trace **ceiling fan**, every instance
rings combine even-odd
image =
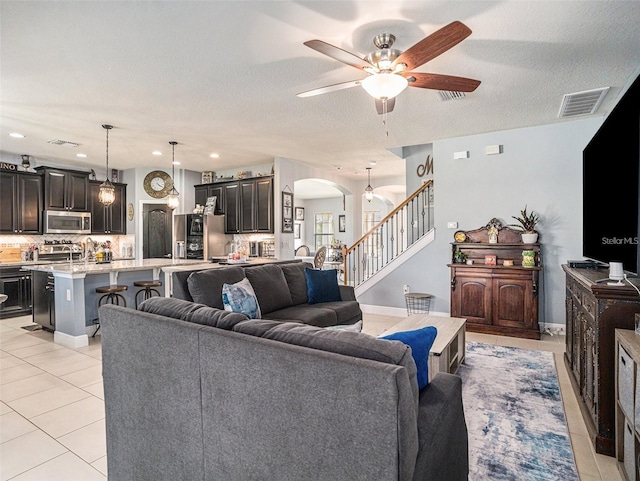
[[[447,91],[472,92],[480,85],[480,81],[468,78],[438,74],[413,72],[413,70],[440,55],[459,43],[473,32],[460,21],[454,21],[421,40],[404,52],[391,48],[396,38],[391,34],[380,34],[372,40],[378,49],[362,57],[320,40],[310,40],[303,44],[321,53],[365,72],[369,75],[362,79],[339,83],[299,93],[298,97],[307,97],[344,89],[361,85],[375,100],[376,108],[379,114],[385,114],[393,110],[396,96],[402,92],[407,86]]]

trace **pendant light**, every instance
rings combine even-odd
[[[109,175],[108,152],[108,142],[109,130],[114,127],[111,125],[103,124],[102,126],[106,131],[106,178],[104,182],[100,185],[99,189],[98,198],[99,202],[105,206],[109,206],[114,202],[115,198],[115,189],[112,183],[108,180]]]
[[[370,175],[371,167],[367,167],[368,175],[368,184],[364,191],[366,200],[370,203],[373,198],[373,189],[371,185]]]
[[[167,197],[166,203],[169,208],[173,210],[179,206],[179,194],[175,187],[175,145],[178,143],[175,141],[169,141],[170,145],[172,145],[172,178],[171,176],[172,183],[172,187]]]

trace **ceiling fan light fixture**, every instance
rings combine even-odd
[[[377,99],[390,99],[395,97],[401,93],[408,85],[407,79],[395,73],[381,73],[379,74],[371,75],[360,82],[362,86],[368,94]]]
[[[109,174],[108,155],[108,142],[109,130],[114,127],[110,125],[104,124],[102,126],[106,131],[106,178],[104,182],[99,186],[98,197],[98,201],[105,206],[111,205],[115,200],[115,188],[108,178]]]

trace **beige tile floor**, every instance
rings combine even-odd
[[[101,347],[99,337],[84,348],[69,349],[53,343],[53,335],[43,331],[29,332],[21,327],[31,324],[30,316],[0,320],[0,480],[38,481],[47,480],[82,481],[105,480],[107,475],[103,393],[101,373]],[[614,458],[594,454],[562,358],[565,338],[545,336],[541,341],[534,341],[468,333],[467,340],[554,352],[571,439],[581,481],[622,481]],[[401,319],[375,315],[365,315],[364,331],[376,336]]]

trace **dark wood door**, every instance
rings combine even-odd
[[[18,219],[20,232],[27,234],[42,234],[43,196],[42,183],[42,177],[37,175],[18,174],[18,185],[19,217]]]
[[[0,172],[0,203],[2,210],[2,215],[0,215],[0,234],[12,234],[16,233],[17,227],[17,176],[13,173]]]
[[[107,219],[105,206],[99,202],[98,198],[100,182],[90,182],[89,187],[89,198],[91,217],[91,234],[103,234],[107,233],[107,228],[106,221]]]
[[[533,294],[532,281],[528,280],[508,278],[499,278],[493,280],[494,317],[493,324],[501,326],[528,329],[533,329],[534,316],[532,312],[534,298]]]
[[[466,318],[468,323],[492,325],[492,286],[490,273],[485,275],[477,270],[469,272],[461,271],[455,273],[455,285],[452,291],[452,296],[451,309],[453,317],[461,317]]]
[[[88,175],[84,173],[79,173],[71,172],[67,174],[68,178],[67,183],[68,187],[67,200],[68,211],[86,212],[89,208],[88,189]]]
[[[165,204],[145,204],[143,210],[143,258],[170,258],[172,255],[171,241],[172,237],[172,210],[168,208]]]
[[[224,191],[225,205],[225,233],[230,234],[239,233],[239,210],[240,206],[239,185],[237,182],[235,183],[225,185]]]
[[[244,233],[250,233],[255,232],[255,209],[256,197],[255,192],[256,184],[254,180],[239,181],[240,189],[240,231]]]
[[[255,226],[257,232],[270,233],[274,233],[273,192],[273,182],[271,177],[266,179],[261,179],[256,181],[256,213]]]
[[[200,204],[198,205],[204,206],[206,203],[206,199],[207,201],[209,187],[206,185],[202,185],[200,186],[196,186],[195,189],[195,204]]]
[[[109,232],[112,234],[119,234],[123,235],[126,234],[126,184],[115,184],[115,201],[110,207],[108,214],[108,218]]]
[[[52,170],[45,170],[45,210],[66,210],[67,206],[66,202],[67,178],[64,172]]]
[[[216,196],[216,204],[214,212],[217,215],[225,215],[224,186],[220,185],[212,186],[210,184],[208,191],[208,196]]]

